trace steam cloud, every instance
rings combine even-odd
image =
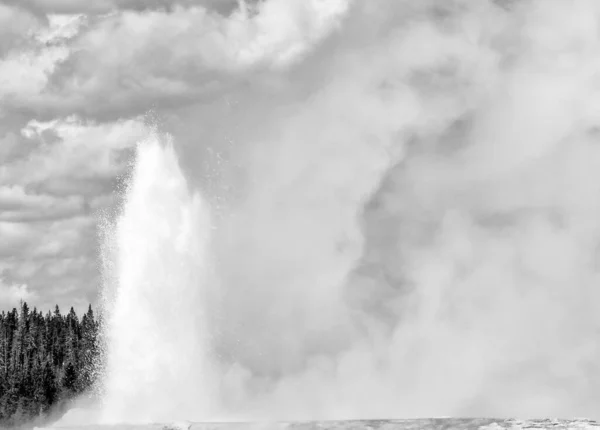
[[[212,245],[220,291],[204,304],[222,385],[218,391],[222,416],[249,419],[325,419],[459,415],[600,417],[600,302],[598,244],[600,239],[599,52],[600,3],[592,0],[466,1],[270,1],[243,8],[229,17],[213,16],[215,32],[198,40],[200,62],[218,87],[201,103],[165,111],[164,128],[173,134],[182,167],[193,187],[202,190],[215,209]]]

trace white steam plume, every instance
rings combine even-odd
[[[600,301],[598,252],[600,204],[598,91],[600,3],[590,0],[534,0],[518,2],[381,0],[353,3],[328,37],[303,36],[311,48],[286,68],[258,69],[222,94],[224,98],[180,112],[171,124],[183,167],[193,185],[205,186],[205,171],[197,167],[209,148],[224,158],[216,200],[225,206],[212,241],[220,283],[219,297],[208,303],[221,384],[218,394],[222,415],[235,418],[302,419],[451,415],[600,416]],[[264,2],[265,35],[293,48],[268,8],[301,24],[305,10],[316,14],[327,3]],[[256,53],[269,51],[258,43]]]

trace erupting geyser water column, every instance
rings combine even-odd
[[[124,207],[109,236],[112,242],[105,245],[105,262],[110,269],[106,288],[108,319],[106,327],[107,355],[102,421],[106,423],[164,421],[182,419],[206,419],[210,389],[206,329],[202,329],[202,296],[211,281],[207,252],[211,222],[207,205],[198,194],[191,193],[180,167],[170,138],[163,139],[155,133],[138,145],[135,167],[126,193]]]
[[[169,98],[162,108],[186,177],[170,141],[155,134],[140,145],[121,215],[107,232],[107,354],[103,422],[233,419],[248,420],[307,420],[432,416],[597,416],[600,403],[600,289],[600,228],[599,61],[600,2],[543,0],[520,2],[446,0],[428,1],[267,0],[226,17],[197,8],[107,20],[106,31],[134,26],[114,39],[147,37],[146,51],[133,50],[132,62],[164,56],[171,62],[147,62],[154,68],[142,89],[168,82],[159,97],[181,88],[177,110]],[[204,180],[206,153],[215,155],[209,171],[217,171],[211,200],[224,202],[212,230],[209,206],[187,186]],[[122,62],[106,76],[108,80],[130,67]]]

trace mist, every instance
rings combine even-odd
[[[189,186],[211,204],[211,257],[219,286],[200,303],[210,337],[209,353],[219,379],[217,419],[336,419],[435,416],[600,416],[600,318],[599,259],[600,174],[598,61],[600,4],[591,0],[467,1],[270,1],[246,6],[224,18],[198,41],[200,63],[213,86],[202,102],[158,111],[164,119],[161,127],[171,135]]]

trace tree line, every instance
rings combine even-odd
[[[58,306],[51,312],[44,314],[36,309],[31,310],[26,302],[21,302],[20,307],[8,312],[3,311],[0,315],[0,427],[18,426],[26,422],[41,421],[57,410],[66,408],[70,400],[79,395],[92,392],[96,379],[100,348],[98,335],[100,322],[90,306],[80,320],[72,307],[67,315],[62,315]]]

